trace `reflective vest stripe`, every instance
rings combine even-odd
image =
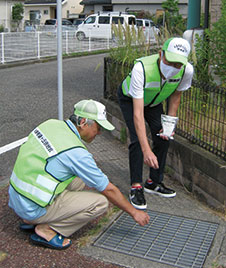
[[[155,87],[158,88],[160,87],[160,82],[149,82],[145,84],[145,88],[152,88],[150,87],[155,88]]]
[[[32,132],[32,133],[36,139],[41,145],[44,149],[48,155],[49,157],[57,154],[57,152],[53,145],[51,143],[45,136],[37,126]]]
[[[52,196],[52,194],[45,192],[38,188],[19,179],[17,177],[13,171],[11,178],[11,181],[14,183],[17,188],[22,189],[23,189],[23,191],[28,193],[34,196],[40,200],[47,203],[51,200]]]
[[[38,175],[37,180],[36,178],[36,183],[37,183],[42,186],[46,188],[51,191],[54,191],[56,187],[59,184],[57,183],[56,182],[52,180],[47,177],[41,176],[43,175]]]
[[[127,84],[127,79],[124,79],[123,84],[123,86],[125,90],[127,95],[128,95],[129,91]]]

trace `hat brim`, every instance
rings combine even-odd
[[[165,56],[167,61],[172,62],[178,62],[183,64],[186,65],[188,61],[187,58],[187,57],[180,55],[179,54],[167,51],[165,51]]]
[[[95,120],[100,126],[107,130],[111,131],[115,129],[115,127],[107,120]]]

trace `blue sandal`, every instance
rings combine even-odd
[[[35,227],[35,225],[23,223],[22,222],[19,226],[20,230],[25,231],[34,231]]]
[[[59,235],[61,234],[57,234],[49,241],[48,241],[45,239],[36,234],[32,234],[30,237],[30,239],[32,243],[40,246],[44,246],[52,249],[61,250],[65,249],[71,246],[71,240],[70,243],[64,246],[63,247],[64,236]]]

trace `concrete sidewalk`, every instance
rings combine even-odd
[[[176,198],[163,198],[155,195],[145,194],[148,205],[148,209],[164,213],[169,213],[177,216],[181,216],[192,219],[207,221],[220,224],[205,262],[204,267],[226,267],[226,215],[221,214],[214,211],[198,201],[177,181],[172,178],[167,174],[164,181],[166,185],[176,190],[177,194]],[[94,153],[95,158],[98,164],[101,168],[109,177],[112,182],[119,187],[123,194],[128,196],[129,192],[129,186],[128,153],[127,146],[122,144],[110,135],[98,136],[94,143],[89,146],[90,150]],[[114,263],[126,267],[142,268],[152,267],[150,268],[174,267],[172,266],[157,262],[153,262],[139,258],[117,253],[112,251],[95,247],[91,244],[79,251],[80,253],[89,256],[94,256],[98,259]],[[148,178],[148,169],[145,165],[144,170],[143,178]]]
[[[92,268],[97,267],[113,268],[118,267],[154,268],[173,267],[173,266],[146,260],[136,257],[114,252],[110,250],[103,249],[93,246],[92,241],[97,237],[93,237],[91,242],[81,248],[78,248],[78,241],[86,234],[87,230],[94,228],[97,221],[92,222],[71,237],[73,245],[68,249],[60,252],[45,248],[40,247],[36,247],[29,242],[29,234],[21,232],[18,227],[20,220],[7,206],[8,198],[7,187],[2,187],[0,197],[1,201],[0,214],[0,267],[16,267],[20,268],[25,267],[50,267],[64,268],[67,267],[88,267]],[[159,212],[172,214],[176,216],[182,216],[187,218],[203,220],[219,224],[217,232],[203,267],[208,268],[213,267],[218,268],[226,267],[226,225],[225,216],[210,209],[206,206],[198,202],[191,194],[186,191],[184,187],[168,175],[165,177],[165,184],[170,187],[174,188],[177,192],[177,196],[172,199],[157,197],[159,196],[145,194],[148,204],[148,209]],[[128,153],[127,147],[119,142],[105,131],[102,135],[97,136],[93,142],[87,146],[89,150],[93,155],[98,165],[109,178],[111,182],[118,186],[122,193],[128,196],[129,188]],[[144,166],[144,178],[148,177],[148,168]],[[117,213],[119,214],[113,216],[112,221],[122,212]],[[102,230],[107,229],[106,225]]]

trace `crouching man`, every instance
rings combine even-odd
[[[147,213],[136,209],[127,201],[118,188],[109,182],[108,178],[97,166],[92,156],[87,150],[82,140],[88,143],[92,142],[96,136],[100,134],[101,127],[108,130],[113,130],[114,126],[107,120],[106,115],[105,106],[97,101],[91,100],[83,100],[74,105],[74,112],[67,121],[56,120],[54,119],[48,120],[38,126],[29,134],[28,139],[21,147],[10,179],[9,194],[9,205],[24,222],[20,227],[23,229],[34,229],[35,233],[30,236],[31,241],[35,244],[57,249],[66,249],[71,245],[71,241],[67,238],[90,221],[104,213],[108,207],[108,200],[132,216],[135,221],[142,226],[149,222],[149,217]],[[85,185],[86,185],[96,190],[84,190]]]

